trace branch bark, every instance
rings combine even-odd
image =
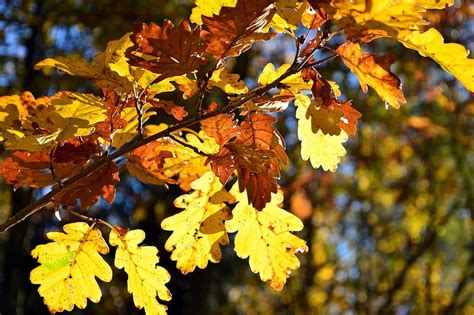
[[[301,67],[295,61],[288,70],[273,82],[267,85],[256,88],[243,95],[239,98],[231,101],[226,105],[212,112],[202,115],[199,114],[193,117],[176,124],[170,126],[164,130],[147,138],[136,137],[133,141],[111,154],[103,157],[96,162],[86,167],[82,171],[66,180],[60,185],[54,186],[50,192],[21,210],[13,216],[0,225],[0,232],[4,232],[13,226],[39,211],[49,204],[54,197],[61,192],[97,170],[104,165],[142,146],[161,138],[169,136],[174,132],[184,128],[190,127],[205,119],[216,116],[216,115],[233,111],[245,103],[262,95],[274,88],[287,77],[300,71]]]

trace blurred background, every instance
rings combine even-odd
[[[357,135],[344,145],[349,152],[335,174],[313,169],[300,159],[293,107],[279,117],[279,129],[285,137],[291,162],[282,175],[281,184],[285,193],[285,207],[304,220],[305,228],[299,235],[308,242],[310,253],[300,256],[302,267],[291,276],[282,293],[275,292],[250,271],[247,261],[236,257],[231,246],[225,247],[222,262],[184,276],[176,269],[163,247],[169,233],[160,229],[160,221],[177,211],[171,203],[181,192],[177,189],[143,185],[123,172],[115,204],[110,206],[101,201],[89,213],[121,226],[144,229],[148,235],[145,243],[159,247],[162,265],[172,274],[169,286],[174,297],[168,305],[171,314],[474,314],[474,100],[463,87],[434,63],[392,41],[380,40],[366,48],[379,53],[394,52],[398,59],[392,69],[402,80],[407,103],[398,110],[388,109],[373,91],[363,95],[356,79],[341,62],[334,60],[320,68],[325,77],[339,83],[345,99],[352,99],[354,107],[363,114]],[[192,2],[184,0],[40,0],[34,1],[0,0],[0,95],[16,94],[29,89],[36,97],[64,90],[99,93],[90,82],[58,73],[33,71],[34,64],[45,57],[75,54],[89,60],[111,40],[119,38],[137,22],[161,22],[166,17],[176,22],[190,15]],[[45,243],[45,232],[59,229],[64,222],[58,222],[50,210],[29,219],[0,235],[0,311],[1,315],[48,314],[36,288],[28,282],[29,272],[37,265],[28,252],[38,244]],[[288,37],[282,36],[268,43],[258,45],[237,59],[231,68],[253,86],[260,70],[269,62],[276,64],[291,61],[293,43]],[[427,17],[443,34],[447,42],[456,41],[474,50],[474,3],[458,0],[454,8],[432,13]],[[140,314],[127,291],[125,273],[116,271],[111,283],[100,283],[104,296],[99,304],[89,303],[86,310],[74,310],[72,314]],[[0,221],[28,204],[43,192],[24,189],[15,191],[0,181]]]

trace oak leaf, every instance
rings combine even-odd
[[[208,29],[209,33],[206,37],[209,43],[207,51],[219,60],[229,57],[235,57],[248,50],[255,41],[260,40],[267,40],[273,38],[275,35],[271,33],[259,33],[270,21],[275,11],[275,7],[272,0],[253,1],[249,0],[238,0],[236,6],[231,8],[227,7],[222,7],[219,14],[211,17],[202,16],[203,25]]]
[[[337,49],[337,53],[341,56],[342,60],[357,77],[363,91],[367,93],[367,85],[371,86],[386,103],[395,108],[399,108],[399,103],[407,103],[403,94],[399,78],[390,71],[390,66],[395,59],[395,55],[389,54],[382,56],[376,56],[363,51],[359,43],[346,42]]]
[[[423,33],[415,31],[404,37],[399,37],[398,40],[408,48],[416,50],[423,56],[431,58],[436,62],[446,71],[450,73],[464,85],[470,92],[474,92],[474,59],[468,57],[470,52],[463,46],[456,43],[444,43],[444,38],[436,29],[432,28]]]
[[[57,93],[51,97],[43,97],[35,99],[31,93],[25,92],[20,96],[0,97],[0,104],[7,104],[4,106],[0,107],[0,111],[5,117],[6,126],[1,130],[0,139],[5,139],[5,147],[10,150],[40,151],[46,148],[50,148],[60,142],[76,136],[86,136],[95,131],[95,125],[99,122],[105,119],[105,111],[102,100],[90,94],[73,93],[64,91]],[[13,115],[18,115],[15,120]]]
[[[146,314],[166,314],[167,307],[158,302],[157,295],[162,301],[167,301],[171,300],[171,293],[164,285],[170,281],[170,274],[162,267],[156,265],[159,261],[158,252],[157,248],[153,246],[138,246],[145,238],[145,232],[141,230],[135,230],[125,231],[117,227],[110,232],[109,239],[110,244],[117,247],[114,263],[117,268],[124,269],[128,276],[127,284],[128,292],[132,294],[135,306],[140,309],[144,308]]]
[[[272,194],[271,200],[262,211],[258,211],[249,203],[245,192],[240,192],[236,184],[230,192],[238,202],[233,211],[233,218],[225,223],[228,233],[237,232],[235,236],[235,251],[239,257],[244,259],[249,258],[250,270],[255,273],[259,273],[262,281],[268,281],[273,288],[280,291],[283,287],[292,270],[299,268],[300,263],[295,254],[308,252],[306,242],[290,232],[295,231],[301,231],[304,225],[299,218],[279,207],[283,200],[283,195],[280,190],[277,194]]]
[[[295,37],[294,31],[297,29],[302,18],[303,14],[306,9],[306,4],[304,1],[296,0],[277,0],[275,4],[276,6],[276,11],[273,17],[268,26],[280,33],[285,33]]]
[[[308,106],[307,115],[306,119],[311,117],[312,129],[315,134],[321,124],[325,125],[325,131],[322,133],[328,133],[332,135],[338,135],[340,134],[337,128],[339,128],[346,132],[347,134],[354,135],[356,131],[358,119],[363,115],[351,106],[350,101],[342,102],[337,99],[340,94],[339,87],[333,82],[328,81],[324,78],[314,69],[307,69],[304,73],[305,78],[313,81],[311,90],[315,98],[315,102],[311,102]],[[309,98],[305,95],[297,94],[296,97],[300,102],[309,103]],[[325,110],[329,117],[322,116],[320,110]],[[331,130],[329,125],[332,121],[334,125]],[[335,120],[336,117],[340,117],[339,121]],[[343,116],[339,116],[341,112]]]
[[[38,188],[57,183],[80,172],[88,160],[95,157],[100,148],[97,142],[82,142],[77,139],[71,139],[53,149],[45,149],[44,151],[30,152],[18,150],[14,152],[0,163],[0,176],[4,177],[5,182],[12,185],[16,188],[26,185],[32,188]]]
[[[82,208],[87,209],[96,203],[101,195],[110,205],[115,200],[115,187],[119,182],[119,167],[113,162],[109,162],[76,182],[60,191],[52,200],[59,204],[67,206],[76,206],[79,199]]]
[[[284,149],[285,144],[283,139],[273,126],[277,119],[270,115],[259,112],[254,112],[247,115],[247,118],[237,126],[234,125],[230,116],[227,116],[225,127],[219,130],[217,137],[220,144],[222,145],[219,152],[209,157],[208,162],[210,162],[213,170],[223,184],[227,182],[235,170],[237,170],[240,188],[247,191],[250,201],[260,211],[271,198],[271,192],[276,192],[278,187],[275,179],[279,177],[281,166],[289,162]],[[214,130],[210,130],[216,135],[218,133]]]
[[[31,271],[30,280],[33,284],[40,284],[38,291],[43,298],[51,313],[73,310],[74,305],[84,310],[88,299],[96,303],[100,300],[102,293],[95,278],[96,277],[108,283],[112,278],[112,269],[101,256],[108,253],[109,249],[99,230],[83,222],[66,224],[63,228],[65,232],[47,232],[47,237],[54,242],[37,246],[32,250],[31,254],[41,265]]]
[[[240,76],[237,74],[233,74],[229,73],[227,67],[224,66],[218,69],[213,72],[208,84],[209,88],[215,87],[219,88],[223,91],[228,94],[242,94],[248,92],[248,89],[244,81],[240,80]]]
[[[237,4],[237,0],[194,0],[196,7],[193,8],[190,18],[191,21],[197,24],[203,24],[202,16],[206,16],[210,17],[214,15],[218,15],[222,7],[233,7]]]
[[[171,172],[164,169],[164,160],[174,156],[171,152],[166,150],[169,146],[169,142],[165,140],[158,140],[145,145],[132,151],[128,156],[128,160],[125,165],[130,174],[142,182],[155,185],[174,184],[178,183],[178,180],[172,178],[175,174],[175,172]]]
[[[174,205],[178,208],[184,209],[179,213],[165,219],[161,222],[161,227],[165,230],[173,232],[166,242],[165,249],[172,252],[171,259],[177,262],[177,267],[184,274],[191,272],[197,267],[202,269],[206,268],[208,261],[215,263],[220,262],[222,255],[219,245],[228,245],[229,241],[224,225],[224,222],[232,217],[230,209],[226,206],[224,202],[230,202],[233,198],[225,189],[213,172],[208,172],[191,183],[192,193],[183,195],[174,200]]]
[[[334,135],[324,134],[320,129],[315,133],[313,132],[311,119],[306,114],[311,103],[309,102],[303,102],[300,100],[296,101],[297,106],[296,117],[298,120],[298,137],[301,142],[301,155],[304,161],[309,159],[314,168],[322,167],[325,170],[334,172],[336,169],[341,157],[345,155],[346,151],[342,145],[342,143],[346,141],[348,137],[345,131],[341,130],[340,135]]]
[[[201,30],[199,26],[192,29],[187,21],[183,21],[180,25],[175,27],[169,20],[165,20],[163,26],[161,27],[153,23],[149,24],[143,24],[141,28],[133,33],[132,38],[134,45],[128,52],[128,56],[132,65],[140,67],[160,75],[155,81],[160,81],[170,77],[182,75],[198,69],[202,65],[206,63],[206,59],[204,55],[207,45],[201,38]]]

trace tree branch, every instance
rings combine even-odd
[[[277,87],[280,82],[291,75],[299,72],[299,65],[292,65],[286,72],[273,82],[267,85],[256,88],[238,98],[231,101],[226,105],[212,112],[202,115],[198,115],[170,126],[166,129],[151,136],[146,138],[137,137],[131,142],[125,145],[115,152],[100,159],[95,163],[89,165],[80,172],[64,181],[61,186],[54,186],[50,192],[21,210],[13,216],[0,225],[0,232],[4,232],[13,226],[21,222],[42,209],[51,202],[56,195],[68,188],[90,174],[96,171],[103,166],[128,153],[142,146],[161,138],[169,136],[172,133],[181,129],[190,127],[205,119],[216,116],[223,113],[231,112],[247,102],[255,98],[264,94],[273,88]]]

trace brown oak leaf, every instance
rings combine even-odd
[[[86,160],[64,163],[52,162],[50,152],[40,151],[34,152],[20,151],[16,151],[10,156],[5,158],[0,165],[0,175],[4,178],[5,182],[12,185],[16,188],[26,185],[32,188],[38,188],[47,186],[58,182],[65,178],[70,177],[76,174],[82,169],[86,162]]]
[[[106,109],[106,120],[97,124],[96,134],[104,139],[111,140],[111,136],[116,130],[124,128],[128,122],[121,115],[123,109],[129,106],[133,106],[132,99],[128,99],[128,97],[126,102],[124,102],[121,96],[115,91],[109,91],[104,89],[103,91],[105,98],[104,106]]]
[[[262,0],[258,1],[250,0],[238,0],[236,7],[222,7],[219,15],[211,17],[202,16],[202,20],[209,33],[205,36],[209,43],[207,49],[216,59],[220,60],[230,56],[238,56],[249,49],[255,40],[267,40],[272,38],[277,34],[269,33],[257,33],[261,30],[270,22],[275,12],[274,0]]]
[[[119,167],[113,162],[109,162],[70,186],[65,188],[52,199],[57,203],[66,206],[76,206],[79,199],[82,208],[88,209],[98,201],[100,196],[101,196],[110,204],[115,200],[115,187],[119,182]]]
[[[220,151],[208,158],[214,172],[223,184],[227,182],[235,170],[237,170],[240,190],[246,190],[250,201],[258,210],[262,210],[271,199],[271,192],[276,193],[278,189],[276,178],[279,177],[281,166],[289,161],[284,149],[284,142],[282,138],[273,126],[277,119],[270,115],[259,112],[253,112],[247,115],[246,119],[236,126],[230,116],[224,116],[226,129],[218,129],[218,119],[213,120],[214,124],[207,127],[209,132],[219,139]]]
[[[154,108],[163,108],[164,111],[168,114],[173,116],[176,120],[181,121],[188,115],[188,113],[184,107],[177,104],[173,101],[165,100],[152,100],[150,103],[152,104]]]
[[[138,66],[161,75],[154,81],[157,82],[169,77],[182,75],[198,69],[202,65],[206,63],[205,51],[208,44],[201,39],[201,26],[196,26],[193,30],[188,22],[184,21],[179,25],[175,27],[170,20],[165,20],[163,26],[161,27],[153,23],[149,24],[143,24],[140,29],[134,32],[131,36],[134,46],[127,51],[127,55],[132,65]]]
[[[167,183],[172,184],[178,183],[178,181],[169,177],[165,174],[163,169],[165,158],[169,158],[173,156],[172,153],[163,149],[167,143],[158,141],[154,141],[132,151],[128,156],[128,160],[126,164],[126,167],[130,174],[136,177],[142,182],[157,185],[162,185]]]

